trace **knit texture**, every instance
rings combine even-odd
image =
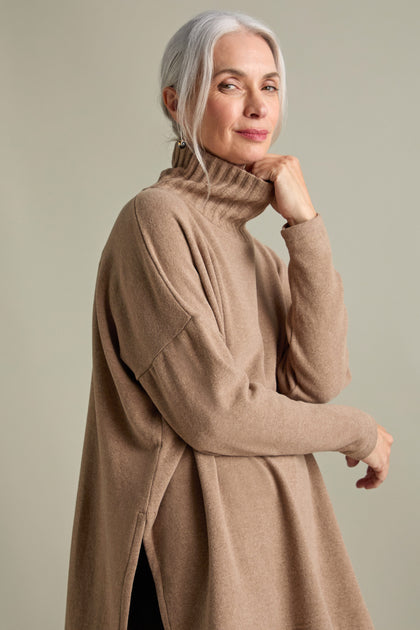
[[[142,540],[152,569],[165,630],[371,630],[373,626],[359,590],[314,453],[333,450],[361,459],[373,450],[378,435],[372,416],[354,407],[329,403],[351,380],[346,342],[347,320],[341,279],[333,264],[329,239],[321,214],[304,223],[278,228],[291,256],[288,264],[248,232],[247,222],[261,213],[273,198],[273,185],[215,156],[204,154],[212,186],[209,199],[205,174],[192,152],[175,146],[172,167],[162,172],[158,182],[134,196],[121,210],[102,253],[98,271],[93,314],[93,370],[71,550],[65,630],[126,630],[134,574]]]

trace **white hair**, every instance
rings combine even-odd
[[[213,53],[215,44],[219,38],[226,34],[243,30],[259,35],[265,40],[271,49],[280,81],[279,97],[280,101],[280,118],[272,139],[277,138],[285,121],[287,104],[286,99],[286,77],[285,66],[279,43],[274,33],[267,27],[256,19],[242,13],[227,11],[210,10],[199,14],[182,26],[172,37],[166,47],[161,63],[161,105],[166,116],[171,120],[173,130],[177,138],[185,141],[196,156],[207,175],[200,147],[199,131],[205,110],[213,72]],[[177,121],[173,120],[164,103],[162,93],[165,87],[173,87],[177,93]]]

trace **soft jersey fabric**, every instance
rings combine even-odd
[[[204,155],[213,187],[208,200],[205,174],[191,151],[175,147],[172,168],[163,171],[157,183],[135,195],[121,210],[104,249],[98,270],[93,319],[93,373],[73,533],[68,589],[66,630],[126,630],[132,585],[142,540],[152,569],[165,630],[365,630],[374,628],[360,593],[317,463],[311,452],[338,451],[362,459],[374,449],[378,432],[373,417],[354,407],[327,403],[350,382],[346,341],[347,319],[341,279],[333,264],[328,236],[320,213],[310,221],[278,229],[290,253],[289,265],[247,231],[246,222],[261,213],[273,197],[273,185],[213,155]]]

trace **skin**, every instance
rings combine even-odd
[[[273,207],[291,226],[312,219],[317,215],[305,183],[298,158],[291,155],[278,155],[268,153],[280,114],[279,92],[280,82],[271,49],[262,37],[245,31],[240,31],[221,36],[214,48],[214,71],[200,133],[202,145],[209,152],[248,171],[256,176],[274,183]],[[381,425],[377,424],[377,442],[373,451],[362,461],[368,465],[366,475],[355,483],[358,488],[373,489],[382,484],[388,474],[390,454],[393,438]],[[177,94],[174,88],[166,87],[163,91],[163,100],[171,116],[177,121]],[[347,465],[352,468],[358,464],[358,460],[346,456]]]

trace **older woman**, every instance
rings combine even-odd
[[[346,341],[347,320],[341,278],[333,266],[328,236],[321,215],[313,208],[297,158],[266,153],[280,129],[285,107],[285,70],[278,43],[270,30],[245,15],[212,11],[201,14],[183,26],[169,42],[162,63],[162,101],[178,135],[171,168],[164,170],[156,183],[135,195],[122,209],[104,249],[98,271],[93,320],[93,374],[73,534],[69,577],[66,630],[111,630],[142,627],[170,630],[366,630],[372,628],[313,452],[341,451],[351,467],[361,460],[369,465],[366,475],[357,482],[358,487],[376,488],[387,476],[392,438],[370,415],[354,407],[327,403],[350,382]],[[287,221],[279,230],[291,257],[288,265],[249,233],[246,223],[270,204]]]

